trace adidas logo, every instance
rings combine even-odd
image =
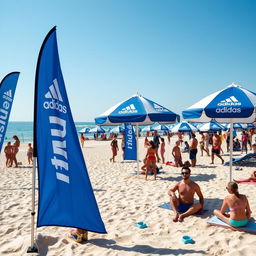
[[[55,79],[54,78],[53,83],[49,88],[50,92],[49,90],[45,95],[46,98],[53,98],[55,99],[63,102],[62,96],[61,96],[58,84],[57,79]]]
[[[224,100],[223,100],[216,105],[220,106],[239,106],[241,105],[241,101],[240,103],[234,96],[232,96],[228,98]]]
[[[9,101],[12,101],[12,90],[11,89],[9,90],[5,92],[4,91],[3,98],[4,98]]]
[[[45,98],[50,99],[52,100],[50,101],[46,101],[43,103],[43,107],[46,109],[50,109],[57,110],[65,114],[67,113],[67,109],[65,105],[63,105],[60,103],[58,102],[63,102],[63,99],[60,92],[59,87],[57,80],[58,79],[54,79],[52,85],[50,85],[49,90],[45,95]],[[57,103],[56,101],[57,99]]]
[[[168,112],[168,110],[155,103],[154,102],[153,106],[156,111],[161,112]]]
[[[130,105],[124,108],[117,113],[121,114],[132,113],[137,113],[138,112],[134,105],[135,104],[130,104]]]

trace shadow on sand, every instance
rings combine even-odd
[[[177,249],[159,248],[155,248],[151,246],[147,245],[137,245],[130,247],[128,247],[117,245],[115,241],[110,239],[92,239],[87,242],[97,246],[114,250],[132,252],[136,252],[149,255],[155,255],[153,254],[162,255],[181,255],[186,254],[190,255],[194,253],[198,253],[205,254],[206,252],[202,250],[195,250],[187,249],[189,250],[183,249]]]

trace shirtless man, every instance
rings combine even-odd
[[[198,140],[196,139],[196,135],[193,133],[192,132],[191,138],[189,152],[189,157],[191,161],[191,167],[195,167],[196,165],[196,160],[197,150]]]
[[[181,172],[183,179],[183,180],[176,183],[168,192],[169,197],[170,195],[170,203],[172,208],[174,212],[174,216],[172,220],[175,222],[179,221],[182,222],[184,218],[198,212],[203,209],[204,199],[200,189],[199,185],[191,180],[190,179],[190,173],[191,171],[189,167],[185,166],[183,166]],[[194,204],[194,197],[195,193],[197,194],[199,198],[199,202],[198,204]],[[177,197],[174,191],[178,191],[179,196]]]
[[[212,160],[211,164],[214,164],[214,156],[216,153],[216,156],[222,160],[222,164],[224,163],[224,159],[220,156],[221,145],[221,141],[220,136],[216,133],[218,132],[214,132],[213,135],[212,151],[211,158]]]
[[[181,151],[179,145],[180,147],[180,141],[176,141],[176,145],[174,146],[172,150],[172,154],[174,158],[175,166],[178,167],[180,166],[181,168],[182,164],[182,160]]]

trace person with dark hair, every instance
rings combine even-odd
[[[211,159],[211,164],[214,164],[214,157],[215,155],[219,158],[221,159],[223,165],[224,162],[224,159],[222,158],[220,154],[221,148],[221,143],[220,136],[216,133],[218,132],[214,131],[213,136],[212,150]]]
[[[191,169],[187,166],[183,166],[181,172],[182,177],[183,179],[175,184],[168,192],[168,194],[170,198],[170,204],[174,212],[174,216],[172,220],[175,222],[179,221],[182,222],[184,218],[189,216],[202,210],[203,209],[204,199],[200,188],[199,185],[191,180],[190,179]],[[195,204],[194,201],[194,195],[197,194],[199,198],[199,203]],[[178,198],[175,193],[177,190],[178,192]]]
[[[215,209],[214,214],[220,219],[229,225],[235,227],[241,227],[247,225],[249,219],[250,219],[251,215],[251,211],[248,200],[246,196],[239,193],[238,191],[238,187],[237,183],[233,182],[229,182],[226,188],[228,192],[230,195],[226,196],[223,201],[223,203],[220,210]],[[225,211],[228,206],[230,210],[230,213],[226,213]]]
[[[250,177],[245,179],[237,180],[233,179],[233,181],[237,183],[246,182],[252,182],[250,181],[256,182],[256,170],[254,170]]]
[[[15,164],[15,167],[18,167],[18,164],[16,156],[19,151],[20,142],[19,138],[15,135],[14,134],[13,138],[15,141],[12,145],[12,151],[11,160],[10,167],[12,167],[14,161]]]
[[[191,161],[191,167],[195,167],[196,165],[196,159],[197,151],[198,139],[197,141],[196,136],[193,132],[191,135],[191,141],[189,151],[189,157]]]
[[[160,143],[160,138],[161,138],[159,134],[158,134],[156,130],[153,132],[153,143],[154,143],[156,148],[156,152],[157,162],[160,162],[160,158],[158,152],[159,147]]]
[[[110,159],[110,163],[112,160],[114,164],[115,161],[115,157],[117,156],[117,150],[119,150],[118,145],[117,139],[117,135],[114,135],[114,137],[112,141],[111,142],[112,157]]]
[[[148,148],[146,156],[145,155],[146,165],[145,180],[147,180],[147,178],[149,171],[152,171],[154,175],[154,180],[156,180],[156,176],[157,172],[156,167],[157,153],[157,148],[153,141],[152,140],[149,142],[150,146],[149,148]]]

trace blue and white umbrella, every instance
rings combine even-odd
[[[112,133],[117,134],[121,133],[125,131],[124,127],[120,126],[117,126],[115,127],[109,130],[111,131],[108,132]]]
[[[185,121],[181,122],[177,124],[171,128],[171,132],[175,133],[182,132],[196,132],[199,130],[196,127],[189,123]]]
[[[158,125],[154,127],[153,126],[153,130],[158,131],[169,131],[169,129],[166,125],[160,124]]]
[[[153,127],[150,125],[146,126],[141,129],[141,132],[145,133],[146,132],[150,132],[154,131]]]
[[[248,125],[247,124],[239,123],[234,123],[233,125],[233,129],[247,129]],[[226,123],[222,125],[227,129],[230,129],[231,124],[230,123]]]
[[[95,118],[95,123],[98,125],[115,125],[123,123],[130,123],[134,124],[147,125],[152,124],[156,122],[167,123],[173,123],[179,121],[179,116],[173,112],[159,104],[152,101],[138,94],[133,96],[127,100],[121,102],[112,107],[105,112],[99,116]]]
[[[90,129],[89,132],[90,133],[106,133],[106,132],[102,127],[98,126],[95,127]]]
[[[230,182],[232,179],[232,164],[233,142],[233,123],[251,123],[255,121],[256,117],[256,94],[239,86],[235,84],[231,84],[231,85],[204,98],[187,109],[182,112],[183,118],[189,121],[194,122],[208,122],[213,119],[221,123],[231,123],[230,130]]]
[[[222,131],[226,130],[226,128],[217,122],[213,120],[209,122],[202,125],[199,129],[199,131],[203,132],[207,132]]]
[[[87,128],[84,128],[80,130],[79,129],[79,133],[89,133],[90,128],[89,127],[85,127]]]

